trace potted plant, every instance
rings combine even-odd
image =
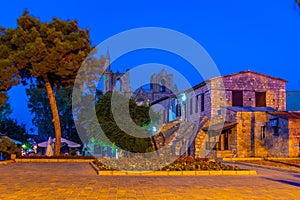
[[[20,151],[19,150],[16,144],[17,143],[12,142],[8,137],[3,137],[0,141],[0,152],[4,153],[3,154],[3,158],[7,160],[8,159],[15,159],[16,157],[16,153]]]

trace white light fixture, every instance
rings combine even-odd
[[[186,101],[187,99],[185,92],[181,97],[182,102],[183,101]]]

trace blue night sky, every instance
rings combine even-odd
[[[164,1],[153,0],[149,1],[102,1],[98,0],[72,1],[67,0],[63,1],[54,0],[50,1],[34,0],[13,0],[1,2],[0,26],[7,27],[16,27],[16,20],[23,12],[24,8],[28,8],[29,12],[43,21],[50,21],[53,16],[66,20],[71,19],[77,19],[81,28],[89,28],[93,46],[98,44],[109,37],[125,30],[142,27],[160,27],[172,29],[183,33],[194,39],[204,47],[216,64],[222,75],[233,73],[249,69],[288,80],[287,90],[299,90],[300,86],[299,68],[300,36],[300,14],[293,0],[254,0],[250,1],[228,0],[218,0]],[[194,77],[194,72],[186,61],[166,52],[148,50],[141,52],[133,52],[118,59],[112,66],[120,71],[146,63],[161,63],[179,70],[185,76],[190,78],[192,86],[202,81],[199,77]],[[22,87],[18,86],[9,91],[10,101],[14,110],[13,116],[21,122],[26,123],[30,126],[30,115],[26,106],[27,100]]]

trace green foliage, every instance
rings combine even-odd
[[[17,143],[12,142],[8,137],[3,137],[0,141],[0,151],[9,155],[12,154],[19,152],[19,150],[16,144]]]
[[[27,140],[28,136],[26,129],[25,124],[23,124],[19,125],[17,121],[17,120],[10,118],[10,114],[12,113],[12,110],[9,103],[6,101],[0,108],[0,132],[7,135],[7,136],[20,141],[24,142]]]
[[[22,78],[27,78],[32,75],[38,79],[39,83],[43,85],[45,75],[47,75],[50,80],[52,86],[72,86],[77,72],[82,62],[91,51],[89,34],[88,30],[82,30],[78,25],[77,21],[75,20],[66,21],[55,18],[50,22],[41,22],[39,19],[29,15],[28,11],[25,11],[22,16],[18,20],[18,27],[12,31],[12,37],[10,41],[14,48],[13,54],[11,60],[18,68],[21,72]]]
[[[143,153],[152,151],[152,146],[150,138],[146,137],[147,133],[146,129],[138,133],[146,138],[141,138],[135,137],[126,133],[122,130],[120,128],[117,124],[113,116],[112,111],[111,105],[112,93],[107,93],[103,96],[99,96],[96,105],[96,111],[99,123],[102,129],[106,135],[109,140],[118,147],[122,149],[127,151],[134,152]],[[128,116],[125,116],[126,112],[123,112],[122,109],[128,109],[129,105],[129,111],[131,118],[136,125],[140,127],[145,124],[149,124],[150,122],[149,112],[150,108],[145,106],[137,106],[134,100],[130,99],[128,106],[120,106],[119,108],[120,114],[119,118],[124,119]],[[128,98],[120,94],[115,94],[117,95],[117,99],[121,101]],[[131,127],[125,127],[132,131],[137,131],[134,129],[130,129]],[[126,122],[122,125],[126,126]],[[124,113],[124,116],[121,115]]]
[[[13,47],[10,43],[11,37],[12,37],[10,29],[6,30],[4,28],[0,27],[0,107],[4,104],[8,97],[6,92],[13,86],[19,84],[19,77],[17,68],[11,63],[11,56]]]
[[[26,93],[28,97],[28,107],[30,111],[34,116],[32,121],[34,125],[38,128],[38,133],[46,139],[50,136],[55,137],[54,128],[52,121],[51,115],[48,114],[52,112],[51,111],[50,105],[45,88],[39,88],[33,85],[31,85],[29,89],[26,89]],[[80,139],[77,133],[74,123],[72,112],[71,98],[72,88],[61,88],[55,90],[55,95],[61,123],[61,128],[62,136],[75,142],[80,143]]]
[[[9,118],[9,117],[12,113],[12,110],[10,105],[8,101],[4,101],[6,102],[0,107],[0,121],[3,121]]]
[[[2,121],[1,119],[0,124],[0,132],[3,133],[7,134],[7,136],[13,139],[23,142],[25,142],[28,138],[29,137],[26,130],[25,124],[23,124],[19,125],[17,121],[17,120],[9,118]]]

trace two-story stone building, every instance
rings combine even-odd
[[[153,104],[160,104],[164,109],[163,114],[165,123],[171,122],[178,119],[183,123],[187,123],[199,125],[196,129],[197,133],[193,135],[192,141],[179,141],[179,134],[187,134],[180,130],[174,131],[174,145],[183,150],[177,152],[185,152],[186,147],[185,145],[189,144],[188,153],[194,156],[199,157],[209,156],[213,155],[219,157],[244,157],[257,156],[262,157],[266,156],[287,157],[292,157],[299,156],[299,145],[300,131],[297,130],[300,123],[300,114],[297,112],[286,112],[286,85],[287,81],[277,78],[251,71],[242,71],[242,72],[220,77],[213,78],[197,85],[190,89],[174,94],[166,96],[152,103]],[[167,139],[163,141],[171,141]]]

